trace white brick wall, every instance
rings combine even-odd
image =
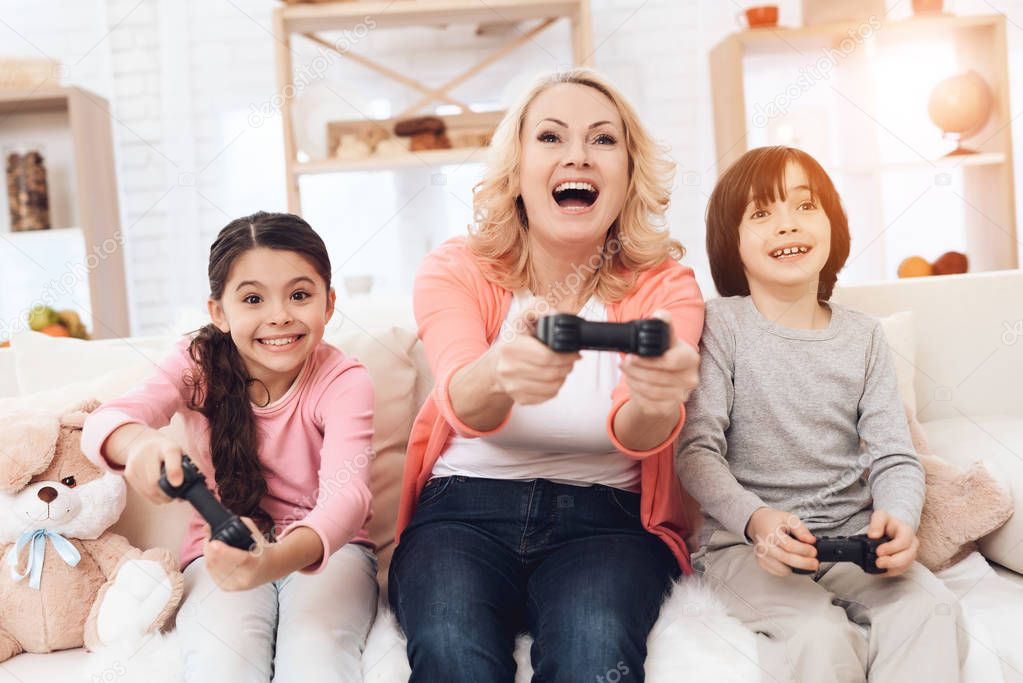
[[[206,251],[215,233],[230,219],[258,209],[284,210],[285,198],[280,120],[275,116],[253,127],[248,116],[275,95],[274,47],[270,26],[271,0],[0,0],[0,54],[49,54],[67,64],[67,82],[89,87],[112,100],[134,333],[151,334],[181,331],[203,319]],[[709,101],[707,50],[735,27],[736,4],[705,0],[592,0],[596,65],[620,85],[679,164],[679,175],[670,215],[670,228],[690,250],[689,258],[708,294],[712,293],[703,247],[703,210],[716,173]],[[446,236],[461,232],[469,218],[470,191],[479,167],[446,168],[446,185],[434,184],[431,171],[413,169],[396,174],[359,174],[316,178],[304,192],[307,216],[331,246],[340,290],[344,274],[374,272],[383,291],[406,290],[419,257]],[[471,28],[453,27],[446,30],[372,31],[353,49],[438,84],[507,38],[502,36],[475,37]],[[546,32],[456,91],[465,100],[498,102],[507,83],[523,84],[531,74],[567,64],[567,29]],[[418,98],[418,94],[393,86],[357,65],[336,58],[322,82],[366,112],[387,116]],[[1005,11],[1014,22],[1009,33],[1015,68],[1013,111],[1023,109],[1023,0],[959,0],[951,9],[962,12]],[[316,82],[303,93],[307,119],[319,130],[334,96]],[[782,23],[798,22],[798,0],[782,1]],[[310,60],[318,53],[315,47],[297,38],[296,49]],[[1017,160],[1023,159],[1023,129],[1016,127]],[[389,112],[381,98],[393,97]]]

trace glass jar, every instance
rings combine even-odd
[[[14,232],[49,229],[50,225],[48,193],[44,151],[40,145],[24,145],[4,148],[7,189],[11,228]]]

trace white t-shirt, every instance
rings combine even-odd
[[[537,405],[513,405],[508,422],[496,434],[475,438],[466,438],[454,435],[431,472],[434,477],[458,475],[486,478],[516,480],[545,479],[560,483],[586,486],[600,484],[635,492],[640,490],[640,463],[619,452],[611,443],[606,424],[612,401],[611,394],[620,379],[618,352],[584,350],[555,398]],[[607,321],[606,310],[602,302],[593,296],[577,314],[589,321]],[[502,332],[531,299],[528,290],[514,295]]]

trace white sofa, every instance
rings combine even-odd
[[[844,288],[835,300],[879,317],[912,310],[912,325],[906,325],[891,342],[912,390],[910,396],[936,453],[962,465],[982,459],[992,464],[1011,485],[1016,500],[1023,502],[1023,405],[1018,392],[1023,385],[1023,321],[1023,275],[1021,271],[929,278]],[[424,398],[431,382],[414,334],[408,302],[363,299],[342,302],[326,338],[367,363],[378,387],[377,459],[373,479],[377,521],[370,534],[381,540],[385,560],[392,550],[386,540],[393,524],[402,451],[414,409]],[[167,349],[172,339],[136,339],[82,343],[26,334],[16,337],[12,349],[0,349],[0,412],[29,409],[56,410],[78,399],[94,396],[101,399],[116,395],[143,377]],[[115,529],[141,547],[161,545],[176,552],[190,510],[183,503],[157,509],[130,494],[128,507]],[[22,655],[0,665],[0,683],[68,680],[82,673],[89,660],[82,649],[46,655]],[[1008,524],[981,542],[984,553],[1004,565],[995,569],[1010,581],[999,584],[1002,590],[1011,585],[1023,603],[1023,517],[1016,515]],[[977,680],[1012,679],[1018,665],[1002,652],[1013,633],[990,633],[978,626],[971,634],[992,657],[974,669]],[[978,575],[961,570],[956,578],[964,596],[979,583]],[[991,596],[992,607],[1003,607],[995,588]]]

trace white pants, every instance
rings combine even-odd
[[[845,683],[851,682],[898,683],[921,680],[930,683],[959,683],[961,666],[968,653],[969,636],[961,626],[960,600],[935,575],[917,562],[904,574],[895,578],[866,574],[853,564],[841,563],[828,567],[817,577],[793,575],[778,578],[758,567],[754,547],[729,531],[717,530],[692,561],[733,614],[757,634],[759,661],[765,681],[798,683],[803,681]],[[870,626],[866,635],[860,627]]]
[[[195,559],[185,570],[185,598],[175,621],[184,657],[185,680],[191,682],[223,681],[228,683],[283,683],[319,681],[362,682],[361,656],[377,607],[376,557],[365,546],[349,543],[332,555],[323,573],[308,575],[297,572],[249,591],[229,592],[219,589],[205,568],[204,558]]]

